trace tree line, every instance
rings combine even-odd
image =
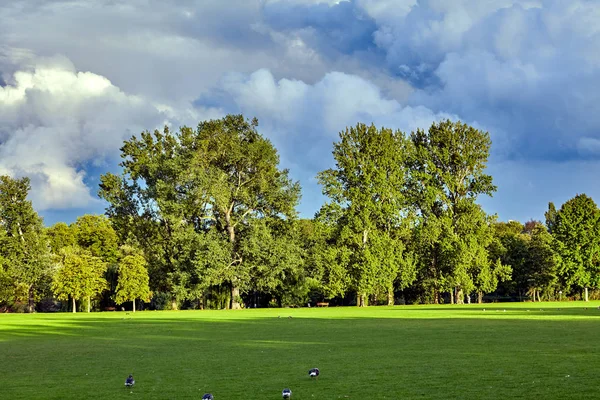
[[[411,133],[361,124],[343,129],[333,147],[334,167],[320,172],[317,177],[327,200],[311,220],[299,218],[296,209],[302,192],[299,183],[291,179],[288,170],[279,168],[279,156],[273,144],[258,132],[258,121],[230,114],[222,119],[201,122],[196,129],[184,126],[174,133],[168,128],[131,137],[121,148],[121,174],[103,174],[98,195],[107,202],[106,216],[84,215],[71,224],[58,223],[46,229],[28,199],[29,179],[0,176],[0,308],[11,311],[98,309],[144,306],[156,309],[303,306],[325,301],[341,305],[480,302],[494,300],[543,300],[588,299],[599,287],[600,211],[592,199],[582,193],[557,208],[550,202],[545,221],[498,222],[496,216],[487,214],[477,202],[480,195],[492,195],[497,190],[486,170],[491,144],[489,134],[460,122],[442,121]]]

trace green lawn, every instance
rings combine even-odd
[[[580,303],[509,304],[458,306],[412,306],[356,308],[154,312],[123,313],[0,315],[0,399],[198,399],[206,392],[212,392],[216,400],[280,399],[283,387],[291,387],[295,400],[362,399],[554,399],[597,398],[600,360],[600,302]],[[124,379],[132,371],[137,383],[133,390],[124,389]],[[307,373],[313,366],[321,369],[319,381],[309,380]]]

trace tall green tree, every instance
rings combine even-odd
[[[223,285],[229,287],[231,308],[240,308],[240,292],[249,289],[251,266],[246,262],[240,247],[244,227],[261,218],[294,219],[300,192],[299,184],[288,177],[288,171],[279,169],[279,157],[271,142],[258,133],[256,119],[251,122],[239,115],[229,115],[221,119],[201,122],[195,130],[184,126],[176,134],[165,128],[163,132],[146,132],[125,142],[122,150],[123,176],[107,174],[101,178],[100,196],[110,202],[107,212],[123,239],[132,233],[143,247],[151,268],[151,283],[155,289],[168,290],[174,295],[179,291],[183,297],[193,295],[193,288],[205,286],[197,269],[208,258],[212,272],[212,285]],[[225,240],[229,251],[227,261],[202,252]]]
[[[558,248],[561,258],[560,275],[566,290],[584,290],[584,300],[588,301],[588,287],[597,288],[600,282],[600,212],[594,201],[583,193],[564,203],[556,215],[556,219],[552,231],[554,236],[557,240]]]
[[[29,178],[14,179],[8,176],[0,176],[0,223],[3,233],[0,237],[0,255],[3,261],[2,269],[5,280],[12,281],[14,293],[26,293],[29,313],[34,311],[36,293],[52,272],[49,244],[44,230],[42,220],[33,208],[32,204],[27,198],[28,193],[31,188]]]
[[[378,129],[373,125],[359,124],[349,128],[339,134],[339,141],[334,144],[333,156],[337,167],[320,172],[318,176],[319,183],[323,186],[323,192],[332,202],[327,207],[336,206],[339,212],[337,239],[338,254],[350,256],[345,261],[345,267],[351,279],[351,284],[357,295],[357,305],[363,306],[368,304],[368,297],[383,292],[393,302],[394,282],[404,288],[414,279],[412,258],[406,255],[404,241],[408,229],[403,191],[406,175],[404,159],[406,138],[402,132],[384,128]]]
[[[408,195],[419,216],[417,235],[420,263],[421,279],[429,293],[429,298],[437,304],[440,300],[440,292],[446,290],[455,295],[460,302],[465,291],[474,289],[472,277],[468,272],[477,257],[473,257],[473,243],[477,243],[479,248],[485,247],[487,235],[478,237],[476,232],[469,232],[470,227],[483,223],[485,219],[482,213],[474,211],[474,203],[480,195],[491,195],[496,189],[492,182],[492,177],[485,173],[491,142],[489,134],[462,123],[447,120],[432,124],[427,132],[420,129],[410,135],[411,144],[408,161],[410,176],[408,183]]]
[[[508,222],[498,222],[493,225],[494,229],[494,240],[489,248],[490,256],[492,260],[500,259],[501,263],[511,267],[512,271],[512,279],[504,281],[501,288],[505,294],[516,294],[521,300],[526,295],[530,288],[530,271],[528,266],[529,258],[529,244],[531,239],[530,235],[524,233],[524,225],[517,221],[510,221]]]
[[[532,296],[534,301],[541,301],[541,292],[548,298],[552,298],[557,287],[558,283],[558,268],[560,264],[560,258],[555,249],[556,246],[555,241],[544,225],[538,223],[532,228],[528,249],[528,255],[526,263],[528,275],[527,281],[529,288],[529,292]]]
[[[91,312],[91,299],[99,294],[106,289],[107,285],[104,275],[106,268],[106,264],[98,257],[93,256],[89,251],[74,247],[65,247],[61,252],[61,260],[60,265],[54,277],[52,284],[53,291],[58,299],[65,300],[72,299],[72,312],[76,313],[76,304],[78,300],[87,299],[87,312]]]
[[[149,280],[148,271],[146,267],[146,261],[142,254],[130,254],[125,256],[120,260],[118,268],[118,282],[116,292],[115,301],[120,304],[131,300],[133,304],[133,312],[136,312],[135,303],[136,299],[140,299],[147,302],[150,301],[151,293],[149,287]]]

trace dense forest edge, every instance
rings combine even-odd
[[[342,131],[333,146],[334,167],[320,172],[317,177],[327,201],[311,220],[299,218],[296,210],[302,189],[279,164],[279,156],[273,144],[258,132],[258,120],[230,114],[224,118],[202,122],[195,128],[144,132],[125,141],[121,149],[121,174],[102,174],[98,196],[107,202],[106,215],[83,215],[70,225],[61,222],[47,228],[27,197],[31,187],[28,177],[0,176],[0,312],[99,311],[129,309],[232,309],[262,307],[307,307],[323,303],[331,305],[457,304],[498,301],[590,300],[600,298],[600,211],[592,198],[580,193],[559,207],[549,202],[544,221],[500,222],[477,203],[479,196],[492,196],[497,189],[486,169],[491,146],[490,134],[460,122],[440,121],[411,133],[359,123]]]

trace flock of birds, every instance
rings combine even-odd
[[[317,380],[320,373],[319,368],[311,368],[308,373],[310,378],[314,378]],[[125,382],[125,387],[130,388],[135,385],[135,381],[131,373],[127,378]],[[282,399],[291,399],[292,392],[290,388],[285,388],[282,392]],[[214,400],[213,394],[207,393],[203,395],[202,400]]]

